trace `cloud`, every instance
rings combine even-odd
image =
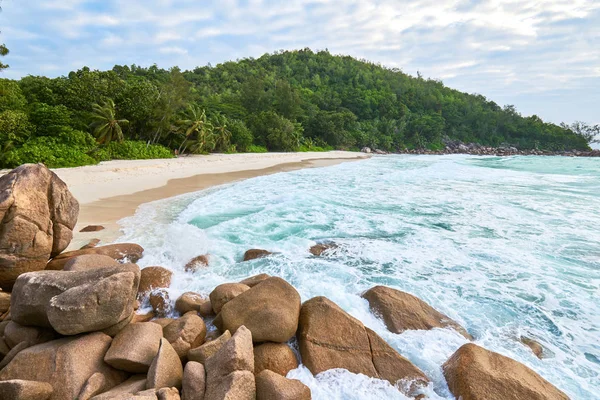
[[[464,91],[481,93],[500,103],[522,103],[524,113],[536,113],[556,121],[580,119],[596,122],[597,114],[589,105],[600,90],[600,2],[595,0],[290,0],[283,2],[272,0],[225,0],[215,1],[179,0],[60,0],[22,0],[4,3],[4,24],[1,39],[8,44],[12,54],[6,60],[12,67],[5,74],[15,77],[31,74],[67,74],[75,61],[94,68],[110,68],[115,64],[159,65],[167,68],[178,63],[183,69],[245,57],[258,57],[265,52],[310,47],[370,60],[414,74],[419,71],[425,76],[444,80],[446,84]],[[563,107],[549,101],[560,94],[577,102],[581,107]],[[58,69],[42,69],[42,65],[57,65]]]

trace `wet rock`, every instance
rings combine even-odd
[[[154,289],[168,288],[170,285],[173,272],[165,268],[158,266],[152,266],[141,269],[141,276],[140,283],[138,291],[141,295],[145,295],[149,293]]]
[[[461,326],[447,316],[439,312],[420,299],[407,293],[384,286],[375,286],[362,295],[369,303],[371,310],[382,317],[385,324],[390,331],[396,333],[401,333],[407,330],[428,330],[434,328],[450,328],[455,330],[468,339],[472,341],[472,336]]]
[[[246,285],[238,283],[226,283],[217,286],[209,295],[212,307],[215,314],[219,313],[224,305],[242,293],[250,289],[250,287]]]
[[[253,276],[252,276],[241,281],[239,283],[246,285],[250,287],[253,287],[265,280],[271,277],[270,275],[263,273]]]
[[[108,256],[103,255],[91,254],[86,255],[76,256],[71,258],[65,263],[64,267],[64,271],[83,271],[91,269],[107,267],[113,267],[121,265],[119,262]]]
[[[131,322],[131,323],[135,323],[148,322],[150,321],[156,317],[156,315],[153,310],[141,314],[135,313]]]
[[[111,338],[103,333],[96,332],[90,334],[68,338],[64,338],[36,345],[19,352],[11,362],[0,371],[0,380],[9,380],[13,379],[32,380],[49,383],[53,387],[52,400],[73,400],[77,398],[83,387],[92,375],[98,373],[105,376],[105,386],[102,390],[107,390],[125,380],[125,373],[116,370],[104,363],[103,358],[110,345]]]
[[[333,243],[322,243],[312,246],[309,250],[311,254],[318,257],[322,255],[325,252],[336,249],[338,248],[337,244]]]
[[[298,362],[294,353],[288,345],[284,343],[265,343],[254,347],[254,355],[255,373],[256,375],[260,373],[264,370],[269,370],[285,377],[289,371],[298,367]]]
[[[215,355],[207,359],[205,366],[207,375],[206,398],[211,400],[238,399],[242,400],[245,399],[251,400],[255,399],[256,393],[254,374],[254,362],[252,342],[252,335],[249,330],[242,326],[238,330],[235,335],[222,346]]]
[[[514,399],[531,400],[562,399],[567,400],[568,396],[548,382],[535,372],[519,362],[471,343],[467,343],[459,348],[446,362],[443,366],[444,375],[451,391],[456,398],[461,397],[465,400],[495,400]]]
[[[62,270],[70,258],[81,255],[92,254],[105,255],[122,262],[136,263],[143,256],[143,248],[137,244],[127,243],[121,243],[117,244],[114,244],[73,251],[62,253],[53,258],[46,266],[46,270]]]
[[[186,292],[179,297],[176,301],[175,306],[176,311],[183,315],[188,312],[191,311],[199,312],[203,303],[209,301],[203,297],[199,294],[194,292]]]
[[[212,303],[208,300],[201,304],[198,313],[203,317],[209,317],[215,315],[213,310]]]
[[[270,370],[263,370],[262,372],[256,375],[256,391],[257,395],[256,400],[311,400],[311,390],[299,380],[292,379],[288,379]]]
[[[81,233],[94,232],[100,231],[105,229],[105,227],[100,225],[88,225],[80,230],[79,232]]]
[[[190,361],[186,365],[184,371],[182,387],[182,396],[183,400],[204,400],[205,397],[206,381],[205,369],[202,363]]]
[[[133,264],[123,264],[116,267],[112,267],[80,271],[42,271],[23,274],[16,281],[12,295],[13,305],[11,309],[12,320],[20,324],[51,328],[64,335],[71,335],[110,328],[131,317],[139,280],[139,268]]]
[[[171,312],[171,303],[168,292],[163,289],[156,289],[150,293],[149,300],[150,304],[156,315],[160,317],[164,317]]]
[[[25,164],[0,177],[0,287],[4,290],[10,290],[19,275],[26,272],[43,270],[50,258],[56,256],[68,246],[72,238],[72,231],[76,223],[80,206],[61,179],[42,164]]]
[[[216,354],[221,347],[231,339],[231,335],[229,331],[225,331],[222,335],[217,338],[198,347],[192,349],[188,352],[187,357],[189,361],[193,361],[205,364],[206,360]]]
[[[274,253],[261,249],[250,249],[245,252],[244,256],[243,261],[248,261],[269,256],[270,255]]]
[[[540,359],[544,358],[543,357],[544,349],[542,345],[538,342],[532,339],[527,337],[521,336],[520,339],[521,342],[532,350],[532,352]]]
[[[361,373],[368,376],[387,380],[394,384],[399,380],[407,379],[411,380],[415,379],[424,384],[428,382],[427,377],[416,367],[398,353],[374,332],[364,327],[362,323],[348,314],[335,304],[325,297],[316,297],[305,302],[302,306],[298,333],[299,345],[303,363],[314,375],[333,368],[343,368],[355,373]]]
[[[122,383],[116,386],[111,389],[93,397],[92,400],[112,400],[121,398],[121,396],[126,395],[132,396],[132,395],[141,391],[145,389],[146,385],[146,375],[134,375]]]
[[[170,344],[165,338],[162,338],[160,342],[160,348],[151,365],[148,373],[146,385],[146,389],[155,388],[171,387],[182,388],[183,368],[179,357],[176,352]]]
[[[163,336],[162,328],[157,324],[146,322],[144,323],[131,323],[115,336],[104,358],[106,363],[117,369],[133,373],[147,373],[159,349],[160,341]]]
[[[288,283],[277,276],[267,279],[236,297],[225,304],[214,322],[221,331],[228,330],[235,333],[239,327],[243,325],[251,331],[253,339],[256,343],[268,341],[273,342],[286,342],[296,333],[300,308],[300,297],[297,291]]]
[[[11,400],[45,400],[49,399],[53,391],[52,387],[49,383],[26,380],[20,380],[9,380],[0,382],[0,394],[2,399]]]
[[[204,321],[196,314],[191,312],[172,322],[163,328],[163,334],[176,351],[180,359],[184,359],[190,349],[195,348],[204,343],[206,332],[206,327]]]
[[[189,261],[184,267],[186,272],[192,272],[192,273],[196,271],[200,268],[203,268],[208,267],[209,263],[209,256],[210,255],[206,254],[205,255],[201,255],[194,258]]]

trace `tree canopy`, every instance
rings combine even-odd
[[[447,87],[441,81],[410,76],[401,71],[350,57],[304,49],[296,51],[286,51],[183,71],[176,67],[168,70],[156,67],[116,66],[108,71],[92,70],[86,67],[55,79],[39,76],[28,76],[17,81],[0,79],[0,148],[3,152],[0,166],[12,166],[19,162],[49,161],[51,166],[90,163],[117,157],[143,158],[193,152],[282,151],[337,149],[358,149],[365,146],[391,151],[419,148],[440,149],[446,139],[477,143],[488,146],[510,145],[521,149],[560,150],[586,150],[596,131],[586,125],[557,125],[545,122],[536,116],[521,116],[513,106],[501,106],[481,95],[464,93]],[[64,154],[49,155],[65,149]]]

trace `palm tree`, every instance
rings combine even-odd
[[[115,105],[113,99],[107,99],[102,105],[96,104],[93,105],[92,122],[89,127],[93,130],[99,144],[107,144],[112,141],[116,141],[120,142],[124,140],[122,125],[126,125],[130,122],[125,119],[116,119]]]
[[[208,120],[205,111],[196,105],[190,105],[186,114],[186,119],[184,119],[177,121],[178,131],[184,134],[184,139],[178,150],[180,154],[186,150],[189,146],[190,151],[194,153],[202,153],[213,150],[216,144],[212,125]]]
[[[226,151],[229,147],[232,134],[227,128],[227,118],[221,114],[218,113],[212,118],[213,122],[213,127],[216,138],[215,139],[216,143],[215,147],[221,151]]]

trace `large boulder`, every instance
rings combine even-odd
[[[200,312],[203,304],[209,301],[199,294],[194,292],[185,292],[176,300],[175,305],[175,310],[182,315],[190,311]]]
[[[146,373],[149,369],[159,349],[160,341],[163,336],[163,332],[161,326],[157,324],[149,322],[142,323],[133,323],[128,325],[115,336],[104,358],[105,362],[117,369],[133,373]]]
[[[206,399],[215,400],[235,399],[238,400],[254,400],[256,395],[254,372],[254,363],[252,337],[251,332],[243,326],[238,329],[235,335],[230,339],[219,349],[215,355],[207,359],[205,365],[207,377],[206,384]]]
[[[76,223],[79,211],[79,204],[69,191],[65,183],[55,174],[41,164],[25,164],[0,177],[0,287],[5,290],[10,289],[19,275],[26,272],[43,270],[50,258],[56,256],[68,246],[72,238],[72,231]]]
[[[122,383],[118,385],[107,391],[105,391],[98,395],[94,396],[91,400],[112,400],[117,399],[121,397],[131,396],[136,393],[145,390],[146,386],[146,375],[134,375]]]
[[[91,269],[107,267],[112,267],[120,265],[120,263],[111,257],[105,255],[95,254],[86,254],[84,255],[76,256],[69,259],[65,264],[63,270],[66,271],[83,271]]]
[[[139,268],[134,264],[124,264],[119,266],[80,271],[42,271],[27,273],[19,276],[13,288],[11,313],[12,320],[20,324],[52,328],[63,335],[73,335],[85,332],[107,329],[131,318],[139,281]]]
[[[228,330],[235,333],[240,326],[246,326],[252,333],[252,337],[255,343],[268,341],[281,343],[286,342],[295,335],[297,329],[301,303],[300,296],[294,287],[281,278],[273,277],[265,280],[234,298],[225,304],[214,322],[217,327],[222,331]]]
[[[180,359],[176,352],[170,344],[165,338],[161,338],[159,350],[150,367],[147,378],[146,387],[148,389],[155,388],[159,389],[165,387],[175,387],[179,389],[182,387],[183,369]]]
[[[263,370],[262,372],[256,375],[256,400],[311,400],[311,389],[298,380],[292,379],[288,379],[270,370]]]
[[[266,250],[260,249],[250,249],[245,252],[244,256],[243,261],[248,261],[252,260],[266,257],[274,253],[271,252]]]
[[[219,285],[211,292],[209,296],[212,307],[215,314],[219,313],[225,304],[244,292],[250,289],[250,287],[246,285],[239,283],[225,283],[220,285]]]
[[[254,353],[255,373],[256,375],[260,373],[264,370],[269,370],[285,377],[289,371],[298,367],[298,362],[295,354],[287,344],[283,343],[265,343],[254,347]]]
[[[222,335],[217,338],[206,343],[196,348],[193,348],[188,352],[187,357],[189,361],[193,361],[205,364],[206,360],[211,357],[219,351],[224,344],[228,342],[231,338],[230,332],[226,330]]]
[[[544,379],[534,371],[519,362],[471,343],[467,343],[459,348],[446,362],[443,366],[444,375],[451,391],[455,397],[465,400],[502,400],[506,399],[523,400],[568,400],[568,396]]]
[[[140,295],[144,295],[150,293],[153,289],[157,289],[168,288],[170,285],[173,272],[163,267],[157,266],[153,266],[149,267],[146,267],[141,270],[141,276],[140,283],[138,291]]]
[[[7,345],[11,348],[13,348],[22,342],[26,342],[28,346],[27,347],[42,343],[43,343],[56,339],[57,333],[50,329],[31,326],[23,326],[11,320],[7,322],[6,326],[4,328],[4,339]]]
[[[139,244],[125,243],[118,243],[109,245],[90,248],[66,252],[60,254],[55,257],[47,264],[46,269],[49,270],[62,270],[67,262],[74,257],[84,255],[95,254],[108,256],[118,261],[124,262],[135,263],[142,257],[144,249]]]
[[[78,398],[80,393],[90,377],[95,374],[100,374],[104,376],[104,386],[101,390],[106,391],[120,383],[126,378],[126,374],[110,367],[103,360],[104,356],[110,345],[111,338],[103,333],[97,332],[89,334],[70,338],[64,338],[36,345],[19,352],[9,364],[0,371],[0,381],[16,379],[37,381],[49,383],[54,388],[50,400],[74,400]]]
[[[399,380],[417,381],[426,384],[429,380],[419,369],[398,353],[374,332],[365,327],[361,322],[348,314],[333,302],[324,297],[315,297],[305,302],[302,306],[298,332],[299,346],[303,364],[315,375],[329,369],[342,368],[354,373],[360,373],[368,376],[387,380],[394,385]]]
[[[247,278],[239,282],[239,283],[244,284],[250,287],[253,287],[265,280],[271,277],[271,276],[265,273],[260,273],[262,274],[255,275]]]
[[[189,350],[197,347],[204,343],[206,335],[206,326],[202,318],[193,312],[190,312],[172,322],[163,328],[163,335],[173,347],[181,359],[185,358]]]
[[[1,398],[7,400],[48,400],[53,391],[53,387],[49,383],[24,380],[20,380],[15,380],[0,381],[0,390]]]
[[[401,333],[407,330],[428,330],[434,328],[450,328],[455,330],[468,339],[472,339],[471,335],[461,326],[447,316],[439,312],[420,299],[410,294],[398,290],[383,286],[375,286],[364,293],[363,296],[369,303],[371,310],[382,317],[385,324],[390,331],[396,333]]]
[[[201,363],[190,361],[185,365],[182,386],[182,396],[183,400],[205,400],[206,378],[205,367]]]

